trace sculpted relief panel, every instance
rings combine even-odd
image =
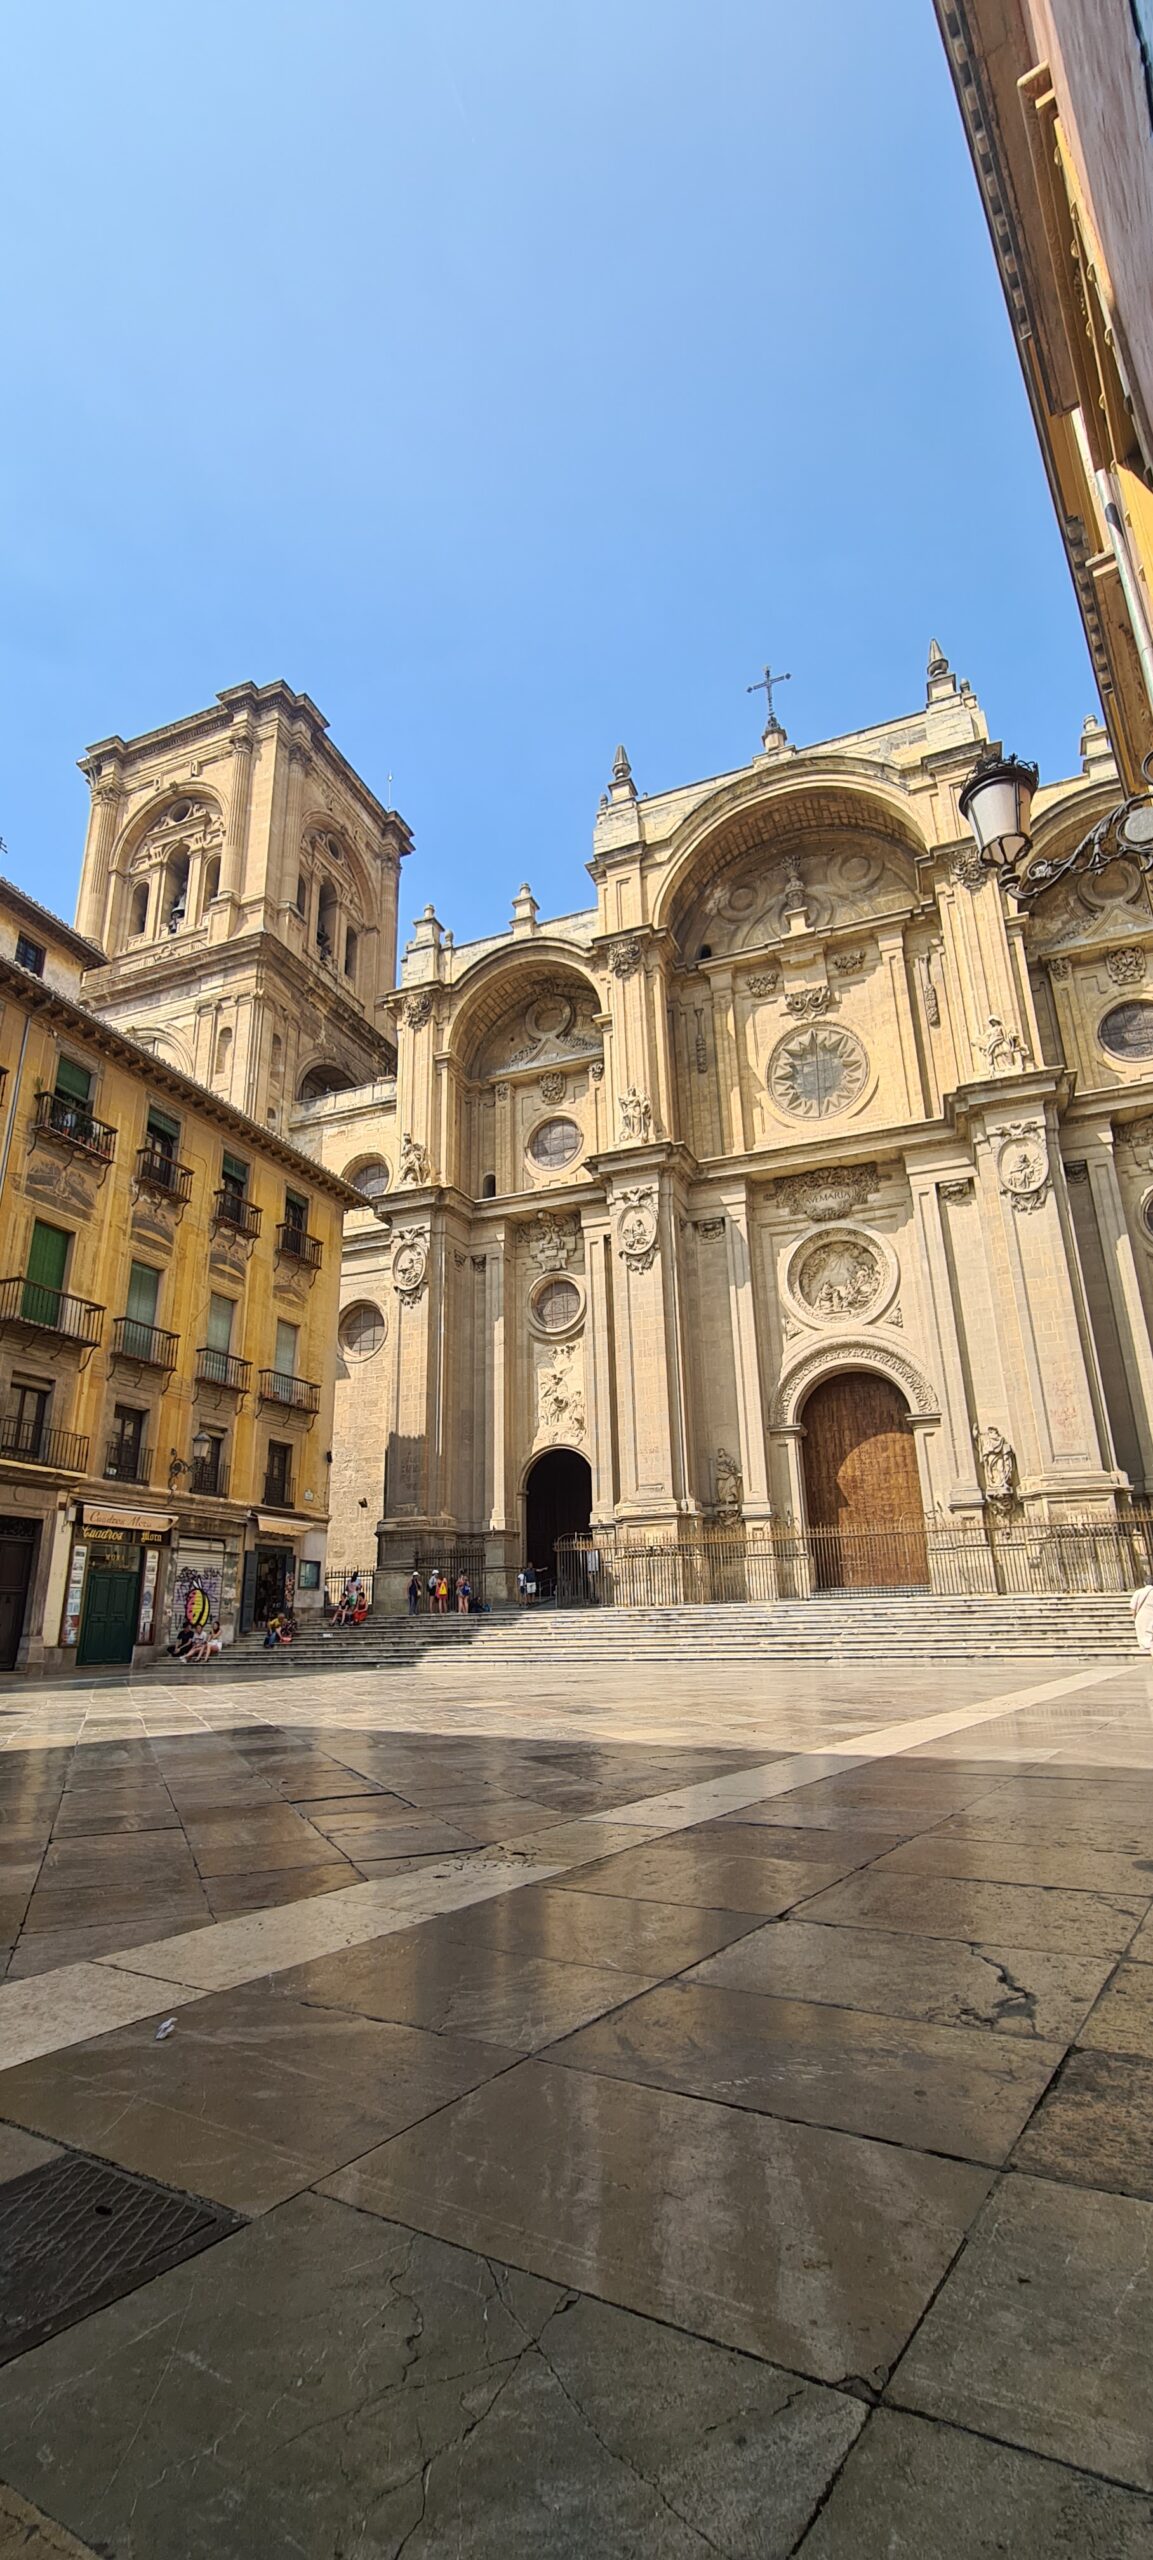
[[[770,1095],[779,1110],[795,1118],[810,1120],[832,1117],[849,1111],[863,1094],[869,1075],[869,1060],[860,1039],[845,1027],[822,1024],[787,1034],[775,1047],[768,1066],[767,1083]]]
[[[694,955],[704,943],[716,958],[753,950],[786,938],[796,918],[809,930],[824,932],[911,907],[914,895],[909,872],[899,850],[881,837],[854,830],[840,839],[835,835],[789,850],[770,845],[741,860],[707,888],[693,906],[680,933],[683,950]]]
[[[794,1293],[812,1313],[823,1319],[865,1314],[873,1307],[883,1288],[884,1271],[878,1252],[865,1239],[849,1234],[827,1236],[801,1250],[790,1271],[790,1283]]]
[[[481,1077],[499,1076],[529,1066],[540,1070],[561,1062],[585,1064],[603,1057],[603,1038],[597,1026],[597,1000],[592,990],[560,977],[535,980],[527,1002],[522,996],[487,1037],[476,1068]]]

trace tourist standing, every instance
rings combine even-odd
[[[421,1593],[421,1582],[415,1567],[407,1586],[407,1597],[408,1615],[413,1616],[418,1615]]]

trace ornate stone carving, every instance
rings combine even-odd
[[[1109,952],[1106,957],[1106,968],[1109,976],[1117,985],[1130,985],[1139,983],[1144,980],[1146,973],[1146,957],[1144,951],[1137,945]]]
[[[972,1176],[964,1176],[959,1178],[938,1183],[938,1197],[943,1201],[956,1204],[971,1201],[974,1195],[974,1181]]]
[[[434,996],[430,989],[425,988],[414,992],[405,999],[402,1009],[402,1018],[406,1027],[417,1033],[431,1019],[434,1008]]]
[[[425,1186],[430,1180],[430,1160],[426,1148],[414,1140],[410,1132],[405,1131],[402,1137],[399,1170],[399,1180],[402,1185]]]
[[[999,1076],[1024,1072],[1029,1066],[1030,1054],[1020,1034],[1015,1030],[1007,1029],[1001,1016],[991,1013],[987,1018],[986,1030],[975,1044],[986,1060],[990,1075]]]
[[[789,1280],[795,1296],[817,1316],[824,1319],[860,1316],[874,1305],[882,1290],[885,1272],[878,1252],[866,1239],[849,1234],[826,1237],[801,1252]]]
[[[715,1241],[723,1238],[725,1231],[725,1219],[721,1217],[713,1217],[693,1221],[695,1232],[702,1241]]]
[[[855,1034],[840,1026],[815,1025],[787,1034],[776,1046],[769,1064],[767,1082],[772,1099],[784,1113],[807,1120],[836,1116],[849,1110],[859,1098],[868,1081],[869,1067],[866,1052]]]
[[[580,1221],[577,1213],[556,1214],[542,1209],[537,1215],[530,1231],[529,1250],[533,1260],[542,1271],[563,1271],[575,1255],[580,1241]]]
[[[453,1258],[455,1267],[462,1270],[467,1262],[468,1256],[465,1250],[454,1248]]]
[[[823,1016],[839,1004],[840,999],[836,991],[826,984],[820,986],[791,991],[785,998],[785,1011],[791,1015],[803,1018]]]
[[[1071,964],[1068,959],[1060,956],[1054,956],[1047,961],[1048,972],[1051,980],[1059,983],[1067,981],[1071,975]]]
[[[864,967],[867,957],[866,948],[840,951],[832,956],[832,966],[836,973],[843,976],[852,974]]]
[[[540,1427],[556,1435],[561,1428],[572,1437],[583,1437],[586,1427],[583,1384],[576,1344],[554,1345],[538,1373],[538,1411]]]
[[[713,1468],[714,1482],[714,1515],[721,1520],[739,1520],[742,1514],[743,1494],[743,1476],[740,1464],[721,1447],[716,1452]]]
[[[563,1072],[552,1071],[542,1074],[539,1080],[539,1088],[543,1101],[553,1104],[562,1101],[566,1093],[567,1081]]]
[[[1016,1457],[1012,1446],[997,1427],[973,1426],[973,1439],[979,1477],[987,1500],[993,1503],[1008,1503],[1015,1497]]]
[[[1089,1171],[1086,1159],[1067,1161],[1064,1168],[1067,1185],[1087,1185],[1089,1180]]]
[[[758,1000],[773,996],[777,993],[780,983],[780,971],[774,967],[751,973],[745,981],[748,992]]]
[[[976,890],[989,876],[989,869],[982,862],[975,845],[964,845],[957,849],[951,860],[951,875],[953,880],[971,891]]]
[[[641,942],[635,937],[627,937],[612,944],[608,951],[608,965],[613,976],[622,981],[633,975],[642,964],[643,950]]]
[[[657,1195],[654,1186],[625,1189],[620,1196],[620,1212],[617,1229],[619,1255],[630,1269],[642,1273],[650,1271],[658,1251]]]
[[[880,1174],[876,1162],[858,1166],[832,1167],[780,1178],[774,1184],[776,1202],[790,1215],[815,1223],[825,1223],[842,1219],[869,1201],[880,1187]]]
[[[597,1085],[603,1081],[604,1073],[604,1061],[599,1059],[590,1063],[589,1070],[590,1082]]]
[[[903,1313],[899,1301],[888,1310],[884,1320],[898,1329],[903,1329]]]
[[[602,1033],[596,1028],[597,1000],[592,990],[558,977],[535,979],[530,1001],[521,1000],[493,1031],[483,1049],[482,1070],[497,1076],[529,1065],[541,1070],[587,1057],[601,1058]]]
[[[641,1094],[634,1084],[619,1098],[620,1120],[619,1144],[642,1143],[650,1138],[652,1131],[652,1109],[647,1095]]]
[[[507,1082],[497,1082],[493,1088],[493,1102],[504,1103],[508,1101],[511,1089]]]
[[[393,1256],[392,1271],[393,1286],[402,1303],[409,1306],[416,1304],[427,1282],[429,1252],[428,1235],[418,1227],[401,1228]]]
[[[916,1418],[931,1419],[939,1413],[939,1400],[923,1374],[906,1355],[872,1332],[823,1344],[797,1359],[781,1377],[771,1409],[771,1427],[782,1428],[794,1424],[810,1387],[822,1376],[844,1366],[850,1356],[854,1364],[887,1376],[900,1388]]]
[[[997,1167],[1002,1195],[1009,1197],[1016,1211],[1031,1211],[1042,1205],[1049,1191],[1051,1177],[1046,1137],[1042,1123],[1021,1121],[1003,1125],[990,1133],[1001,1141],[997,1158]]]

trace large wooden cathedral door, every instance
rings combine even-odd
[[[906,1405],[895,1386],[871,1371],[847,1371],[826,1378],[814,1390],[803,1409],[804,1465],[808,1517],[818,1588],[925,1588],[929,1581],[921,1489],[915,1448]]]

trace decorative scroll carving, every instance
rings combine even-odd
[[[817,1223],[824,1223],[842,1219],[869,1201],[880,1187],[880,1173],[876,1162],[858,1166],[835,1167],[779,1178],[773,1187],[776,1201],[788,1214]]]
[[[974,1181],[972,1176],[964,1176],[959,1178],[939,1183],[937,1187],[940,1200],[952,1203],[961,1203],[971,1201],[974,1195]]]
[[[426,1148],[414,1140],[411,1133],[405,1131],[402,1137],[399,1170],[399,1181],[403,1185],[425,1186],[430,1180],[430,1160]]]
[[[651,1269],[659,1248],[656,1194],[654,1187],[650,1185],[626,1190],[621,1194],[621,1211],[617,1229],[619,1253],[631,1270],[644,1273]]]
[[[983,864],[975,846],[965,845],[957,849],[951,860],[951,874],[954,881],[971,891],[976,890],[989,876],[988,867]]]
[[[393,1257],[392,1276],[394,1288],[403,1305],[412,1306],[416,1304],[427,1282],[429,1253],[428,1235],[418,1227],[401,1229]]]
[[[702,1241],[715,1241],[723,1238],[725,1231],[725,1220],[722,1216],[693,1220],[695,1232]]]
[[[1144,980],[1146,973],[1146,954],[1138,945],[1125,948],[1111,951],[1106,955],[1106,968],[1109,976],[1117,985],[1130,985],[1139,983]]]
[[[773,996],[777,993],[780,983],[780,971],[774,967],[751,973],[745,981],[748,992],[758,1000]]]
[[[792,991],[785,997],[785,1011],[791,1015],[803,1018],[823,1016],[839,1004],[839,996],[833,988],[825,984],[821,986]]]
[[[1051,981],[1060,982],[1066,982],[1071,977],[1071,962],[1066,958],[1058,955],[1050,958],[1046,963]]]
[[[864,948],[859,949],[842,951],[833,955],[832,966],[836,973],[843,976],[852,974],[864,967],[868,955]]]

